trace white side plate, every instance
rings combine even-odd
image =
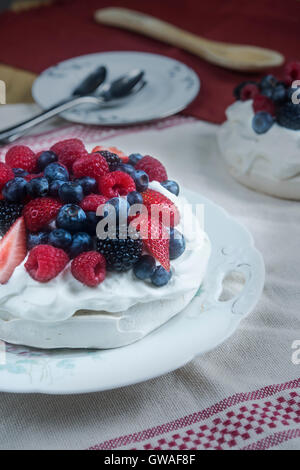
[[[32,93],[35,100],[42,108],[46,109],[67,98],[81,81],[91,72],[101,65],[107,66],[108,72],[107,81],[110,81],[136,68],[144,70],[147,86],[139,93],[121,106],[112,108],[100,109],[95,106],[86,105],[77,107],[67,112],[63,113],[62,117],[72,122],[105,126],[119,126],[130,125],[142,122],[147,122],[176,114],[188,106],[198,94],[200,87],[200,82],[196,73],[184,64],[173,59],[156,54],[133,52],[106,52],[77,57],[60,63],[46,70],[38,77],[33,86]]]
[[[250,313],[260,298],[264,284],[265,272],[262,256],[255,248],[252,237],[246,229],[232,218],[222,209],[199,194],[185,190],[184,194],[192,204],[205,204],[205,229],[212,243],[212,254],[206,278],[197,295],[186,309],[166,324],[142,340],[131,345],[119,349],[100,351],[73,351],[69,350],[51,351],[42,351],[16,346],[6,345],[6,354],[0,349],[0,391],[24,393],[74,394],[106,390],[140,382],[159,376],[183,366],[197,356],[215,348],[235,332],[243,318]],[[231,300],[219,301],[223,278],[232,271],[242,273],[246,281],[243,290]]]

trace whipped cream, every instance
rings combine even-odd
[[[196,292],[203,278],[210,254],[210,244],[207,236],[196,221],[197,230],[190,230],[190,224],[195,224],[195,216],[191,213],[186,215],[186,206],[187,202],[184,198],[173,195],[156,182],[151,182],[150,188],[160,192],[173,201],[177,206],[182,215],[185,207],[185,223],[181,222],[177,229],[183,232],[186,240],[186,249],[182,256],[171,263],[173,274],[171,281],[166,286],[158,288],[148,283],[137,280],[132,271],[121,273],[108,272],[105,281],[95,288],[90,288],[77,281],[72,275],[70,269],[70,263],[59,276],[46,284],[42,284],[32,279],[24,268],[24,263],[17,268],[8,283],[0,286],[0,323],[18,319],[22,321],[18,331],[27,326],[36,331],[37,322],[44,322],[48,325],[62,322],[67,324],[66,320],[70,319],[74,320],[83,319],[85,315],[100,314],[104,316],[109,313],[120,317],[120,312],[127,312],[138,306],[138,310],[147,309],[148,304],[156,305],[156,316],[160,316],[157,306],[177,302],[182,309],[191,299]],[[7,327],[0,324],[0,339],[9,340],[2,332]],[[36,341],[30,344],[44,347]],[[87,340],[86,347],[92,346]],[[64,343],[64,347],[73,346]],[[14,336],[13,342],[23,342],[17,341]],[[157,319],[154,325],[158,326]]]
[[[288,129],[280,126],[276,123],[264,134],[256,134],[252,127],[252,119],[254,115],[251,99],[246,101],[238,101],[228,107],[226,112],[227,120],[220,128],[218,135],[218,140],[221,151],[230,167],[234,169],[235,176],[255,174],[260,175],[264,178],[272,178],[278,181],[282,181],[296,178],[300,183],[300,132]]]

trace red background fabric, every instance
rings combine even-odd
[[[96,9],[109,6],[123,6],[148,13],[170,22],[189,31],[211,39],[257,45],[274,49],[284,54],[287,60],[300,58],[299,48],[300,30],[300,0],[259,0],[253,1],[233,0],[229,1],[219,0],[210,0],[204,3],[197,0],[154,0],[143,2],[136,0],[121,1],[117,0],[58,0],[54,5],[20,13],[7,12],[0,15],[0,62],[19,67],[38,73],[57,62],[75,56],[95,52],[118,50],[132,50],[159,53],[181,60],[196,70],[202,82],[201,94],[184,113],[198,118],[218,123],[224,121],[224,110],[232,101],[232,90],[235,85],[250,76],[217,67],[178,49],[148,38],[130,32],[96,24],[93,19],[93,13]],[[275,72],[281,74],[280,69]]]

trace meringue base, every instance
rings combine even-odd
[[[220,152],[226,163],[232,176],[242,184],[254,190],[273,196],[284,199],[300,200],[300,160],[299,156],[300,132],[281,127],[275,122],[271,128],[264,134],[256,134],[252,127],[253,114],[252,99],[247,101],[237,101],[226,109],[227,120],[220,126],[217,136]]]
[[[244,185],[253,190],[275,197],[283,199],[292,200],[300,200],[300,178],[294,178],[290,180],[279,180],[253,171],[250,173],[245,174],[241,174],[239,169],[234,167],[230,166],[229,171],[234,178],[240,183]]]
[[[197,273],[198,287],[188,290],[184,293],[171,299],[154,300],[149,302],[136,304],[123,312],[112,313],[103,311],[81,310],[77,312],[70,318],[64,321],[54,322],[42,322],[13,317],[2,312],[0,322],[0,338],[7,343],[45,349],[69,348],[74,349],[105,349],[116,348],[128,345],[141,339],[165,323],[184,309],[194,297],[203,281],[211,252],[211,245],[207,237],[201,250],[201,264],[198,263]]]

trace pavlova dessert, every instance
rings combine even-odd
[[[300,87],[300,63],[293,62],[286,66],[283,79],[279,80],[272,75],[265,76],[259,83],[251,81],[241,83],[234,91],[236,102],[229,107],[226,112],[227,120],[221,127],[218,135],[219,147],[229,167],[231,174],[240,182],[253,189],[278,197],[300,200]]]
[[[35,153],[27,146],[14,146],[8,150],[4,162],[0,162],[0,234],[0,339],[11,343],[43,348],[113,348],[129,344],[140,339],[167,321],[186,307],[195,295],[204,278],[211,250],[209,240],[189,206],[181,195],[178,184],[168,179],[167,171],[160,161],[152,157],[133,154],[128,157],[116,149],[97,146],[90,154],[80,140],[73,139],[56,143],[48,150]]]

